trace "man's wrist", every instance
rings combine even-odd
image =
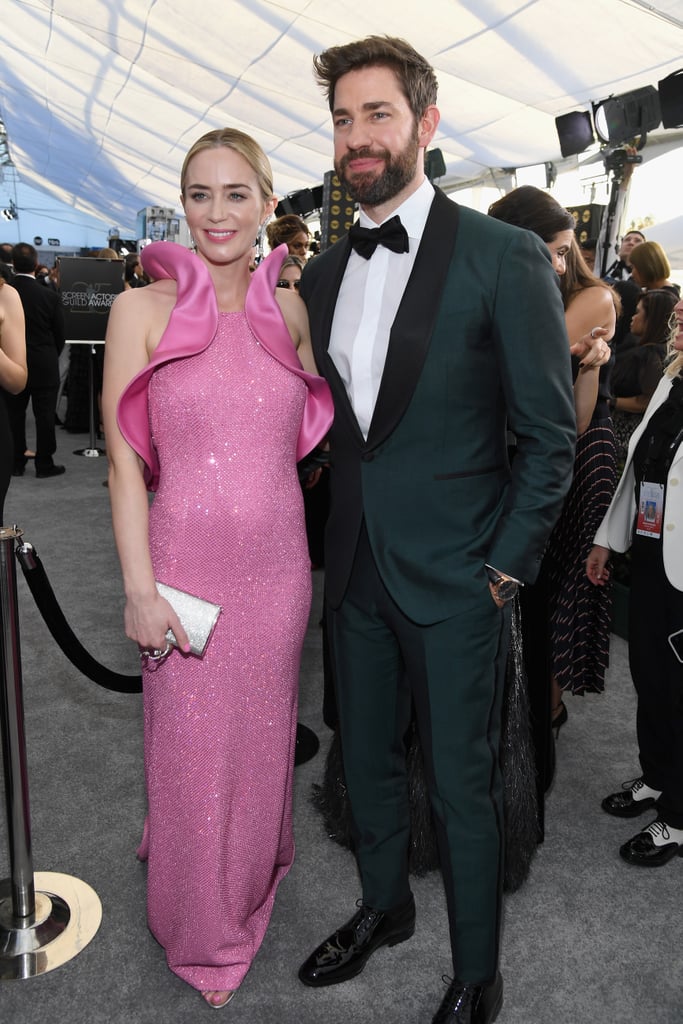
[[[495,596],[499,601],[504,602],[508,601],[515,597],[521,582],[514,578],[506,575],[500,572],[491,566],[486,565],[486,569],[490,584]]]

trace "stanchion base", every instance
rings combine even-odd
[[[88,945],[99,929],[102,916],[101,903],[95,891],[86,883],[74,877],[57,873],[39,872],[34,874],[35,896],[35,914],[25,922],[18,922],[14,916],[10,880],[0,881],[0,981],[24,979],[44,974],[71,960]]]
[[[94,458],[100,457],[106,455],[106,450],[98,448],[83,448],[85,449],[74,450],[73,454],[76,455]]]

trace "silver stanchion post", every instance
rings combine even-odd
[[[29,799],[20,650],[20,640],[14,547],[22,534],[17,528],[0,527],[0,736],[2,744],[6,799],[10,866],[10,878],[0,882],[0,980],[23,979],[45,973],[70,960],[92,940],[100,925],[102,913],[99,897],[86,883],[66,875],[45,872],[34,875],[32,858]]]
[[[89,343],[90,347],[88,367],[89,385],[89,447],[82,449],[75,450],[74,454],[87,457],[99,457],[106,454],[105,450],[98,447],[96,439],[95,410],[97,402],[97,396],[95,391],[94,372],[96,354],[95,343]]]

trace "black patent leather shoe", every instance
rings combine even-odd
[[[492,1024],[496,1019],[503,1003],[503,983],[501,973],[497,972],[494,981],[487,985],[462,983],[456,980],[451,981],[440,1007],[433,1019],[431,1024]]]
[[[611,794],[604,799],[601,804],[603,810],[612,815],[624,818],[634,817],[656,806],[657,799],[653,797],[644,797],[636,800],[637,795],[644,787],[643,779],[637,779],[632,782],[624,784],[621,791]]]
[[[415,904],[412,896],[402,907],[392,911],[379,911],[361,904],[357,913],[341,928],[334,933],[314,951],[298,971],[299,979],[306,985],[317,987],[341,983],[359,974],[364,968],[371,955],[382,946],[392,946],[408,939],[413,935],[415,924]]]
[[[683,843],[673,841],[667,826],[664,822],[657,820],[626,842],[620,849],[620,856],[629,863],[637,866],[656,867],[661,866],[676,856],[683,856]]]

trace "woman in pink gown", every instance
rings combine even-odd
[[[149,812],[139,856],[148,863],[148,923],[164,950],[171,970],[203,994],[210,1007],[224,1006],[242,981],[264,937],[277,887],[293,860],[291,801],[300,654],[310,609],[310,567],[296,463],[322,439],[331,423],[332,405],[326,384],[315,374],[304,304],[294,292],[275,288],[286,247],[274,251],[251,276],[248,268],[255,237],[275,208],[270,168],[261,148],[242,132],[226,129],[204,135],[187,154],[181,175],[182,201],[197,254],[170,243],[156,243],[143,250],[143,268],[155,281],[148,288],[124,292],[112,306],[106,345],[104,404],[113,523],[126,595],[126,634],[140,645],[143,667],[145,766]],[[190,654],[186,635],[171,605],[157,593],[155,579],[220,605],[222,612],[203,658]],[[172,629],[179,647],[157,661],[144,653],[165,650],[167,629]],[[157,492],[149,509],[147,489]]]

